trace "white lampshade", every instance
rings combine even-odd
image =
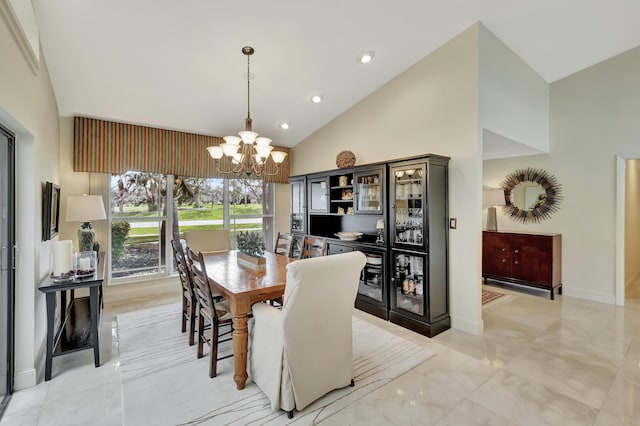
[[[222,138],[226,141],[225,142],[231,145],[239,145],[241,138],[238,136],[226,136]]]
[[[208,150],[211,157],[215,159],[221,159],[224,154],[224,153],[223,149],[219,146],[211,146],[206,148]]]
[[[501,206],[505,205],[505,201],[504,190],[500,189],[492,189],[483,191],[483,206],[487,207],[488,206]]]
[[[287,153],[283,151],[272,151],[271,154],[273,161],[278,164],[282,163],[285,159],[287,155]]]
[[[378,220],[376,225],[376,229],[384,229],[384,220]]]
[[[220,146],[224,153],[224,155],[231,157],[235,155],[239,149],[239,145],[235,145],[228,143],[222,143]]]
[[[257,146],[262,146],[269,145],[272,141],[272,139],[265,137],[257,137],[255,141],[255,142]]]
[[[273,150],[273,146],[267,145],[256,145],[255,148],[258,157],[264,158],[268,157],[269,153]]]
[[[76,195],[67,197],[66,221],[69,222],[75,221],[88,222],[95,220],[102,220],[107,219],[102,196],[98,195]]]
[[[258,135],[258,133],[252,131],[246,130],[238,132],[239,136],[241,137],[243,142],[247,144],[253,144],[256,139]]]

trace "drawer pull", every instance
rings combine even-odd
[[[502,248],[501,251],[504,252],[507,250],[506,248]]]
[[[502,261],[502,263],[506,263],[506,259],[502,259],[501,263]]]
[[[514,253],[519,253],[519,250],[515,249],[517,250],[514,250]]]
[[[518,261],[513,262],[517,265],[518,263],[519,265],[519,261]]]

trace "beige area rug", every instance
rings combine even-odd
[[[505,295],[502,293],[492,291],[483,289],[482,292],[482,303],[483,305],[501,297]]]
[[[188,335],[180,332],[180,303],[166,306],[117,315],[119,341],[124,425],[279,425],[288,424],[311,425],[323,420],[434,356],[433,352],[358,318],[353,318],[355,386],[332,391],[300,412],[296,411],[293,419],[289,420],[284,410],[273,412],[265,395],[250,379],[242,392],[234,389],[232,357],[218,362],[218,376],[212,379],[208,377],[208,351],[202,359],[196,359],[196,346],[188,347]],[[220,348],[220,354],[230,353],[230,346]]]

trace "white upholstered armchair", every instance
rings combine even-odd
[[[361,271],[366,261],[365,255],[359,251],[342,254],[301,260],[288,264],[284,297],[284,306],[281,310],[263,303],[253,305],[254,324],[251,330],[249,373],[253,380],[268,397],[274,410],[283,409],[292,417],[294,408],[300,410],[332,390],[353,384],[352,315]]]

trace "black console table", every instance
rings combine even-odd
[[[95,368],[100,366],[99,340],[99,332],[100,314],[102,302],[102,286],[104,278],[104,255],[100,253],[98,266],[95,274],[91,276],[61,281],[47,278],[38,289],[46,295],[47,323],[47,338],[45,376],[45,381],[51,380],[52,359],[56,356],[93,347],[94,353]],[[54,333],[57,302],[55,295],[60,292],[60,326]],[[75,289],[89,288],[89,297],[75,297]],[[67,306],[67,292],[70,292],[70,300]]]

